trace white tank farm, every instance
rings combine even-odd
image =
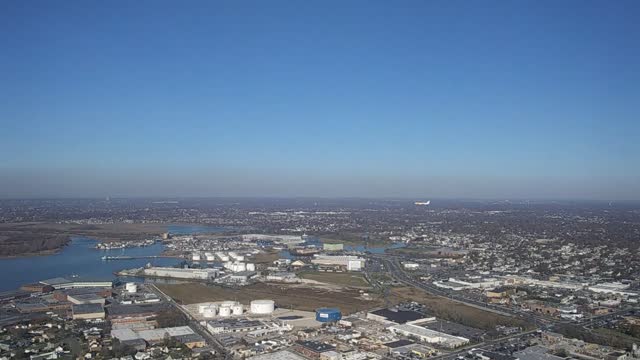
[[[246,270],[249,271],[255,271],[256,268],[254,263],[247,263],[246,266]]]
[[[238,304],[231,307],[232,313],[234,315],[242,315],[243,313],[243,305],[239,304]]]
[[[219,316],[222,317],[229,317],[231,314],[231,308],[226,306],[221,306],[219,309]]]
[[[241,272],[246,270],[246,264],[241,262],[237,262],[232,265],[231,270],[234,272]]]
[[[254,314],[270,314],[274,312],[275,308],[275,302],[272,300],[252,300],[250,306],[250,312]]]
[[[136,293],[137,291],[137,284],[135,283],[130,282],[125,284],[125,290],[129,293]]]
[[[216,308],[212,307],[208,307],[204,309],[203,314],[202,314],[204,318],[214,318],[216,315]]]

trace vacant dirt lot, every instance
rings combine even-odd
[[[361,274],[355,273],[336,273],[326,272],[308,271],[304,271],[297,274],[299,277],[305,279],[309,279],[324,283],[333,284],[344,286],[360,288],[371,288],[367,282]]]
[[[368,301],[359,298],[359,290],[348,290],[332,291],[325,288],[315,288],[293,285],[278,285],[256,284],[237,289],[224,288],[216,286],[208,286],[201,284],[177,284],[175,285],[157,285],[161,290],[178,302],[188,304],[211,301],[235,300],[247,305],[251,300],[262,299],[271,299],[275,301],[277,306],[285,308],[291,307],[298,310],[311,311],[321,307],[336,307],[346,314],[382,306],[383,301],[379,299]]]
[[[517,326],[527,328],[531,325],[521,320],[486,311],[444,298],[431,295],[421,290],[410,287],[399,287],[390,289],[390,299],[393,304],[402,301],[414,301],[425,305],[427,309],[437,317],[472,327],[488,330],[492,330],[498,325]]]

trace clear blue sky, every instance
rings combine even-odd
[[[640,1],[343,1],[0,1],[0,197],[81,196],[339,196],[640,199]]]

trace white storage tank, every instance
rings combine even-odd
[[[255,271],[256,268],[254,263],[247,263],[246,266],[246,270],[249,271]]]
[[[242,315],[243,313],[243,305],[239,304],[238,304],[231,307],[232,313],[234,315]]]
[[[137,291],[137,284],[135,283],[130,282],[125,284],[125,290],[129,293],[136,293]]]
[[[213,307],[208,307],[204,309],[203,316],[205,318],[214,318],[216,315],[216,309]]]
[[[275,302],[272,300],[253,300],[250,305],[250,309],[251,313],[256,314],[270,314],[274,312],[275,308]]]
[[[219,309],[219,316],[222,317],[229,317],[231,314],[231,308],[226,306],[221,306]]]
[[[209,304],[200,304],[198,307],[198,313],[203,314],[206,309],[209,308]]]
[[[234,301],[224,301],[219,305],[222,307],[230,307],[234,306],[238,304],[238,302]]]

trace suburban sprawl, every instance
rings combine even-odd
[[[322,199],[104,199],[96,200],[0,200],[0,266],[28,257],[33,261],[76,256],[67,252],[82,243],[82,251],[96,257],[89,269],[79,265],[63,274],[61,269],[32,274],[25,268],[11,276],[8,264],[3,276],[34,279],[0,293],[0,359],[211,359],[294,360],[437,359],[520,360],[591,359],[624,360],[640,358],[640,205],[632,203],[578,202]],[[115,269],[98,278],[96,268]]]

